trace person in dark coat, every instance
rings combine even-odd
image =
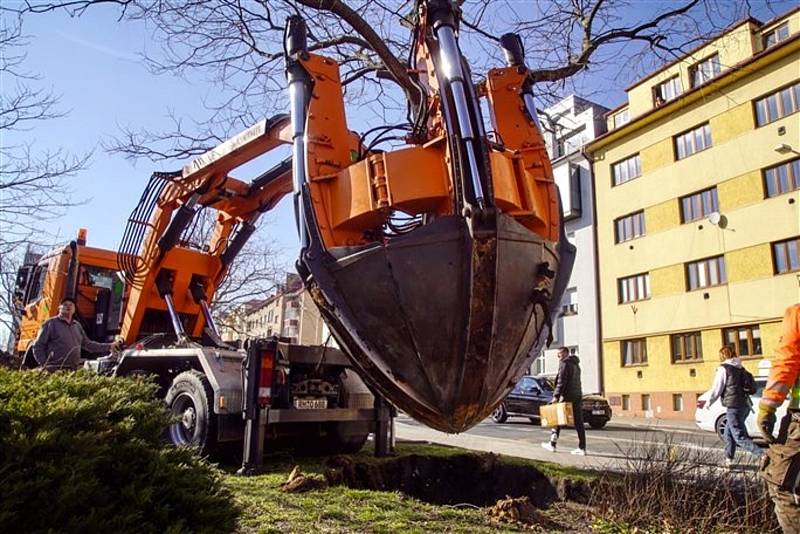
[[[581,372],[578,357],[570,354],[569,350],[565,347],[560,347],[558,354],[560,363],[555,385],[552,402],[567,402],[572,403],[574,423],[579,438],[579,447],[570,452],[571,454],[585,456],[586,452],[586,444],[585,431],[582,410],[582,399]],[[551,432],[550,441],[541,444],[543,448],[552,452],[556,451],[557,443],[560,433],[561,427],[554,427]]]
[[[66,370],[77,370],[81,365],[81,350],[84,349],[90,352],[99,353],[117,350],[120,342],[108,343],[101,343],[93,341],[88,337],[78,321],[74,319],[76,308],[75,301],[68,297],[61,300],[58,310],[59,314],[44,322],[32,346],[33,354],[38,365],[47,371]]]

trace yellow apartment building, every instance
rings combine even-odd
[[[616,414],[692,420],[697,397],[710,387],[721,346],[731,344],[754,375],[759,361],[774,354],[783,308],[800,300],[800,70],[800,11],[799,7],[771,21],[744,20],[681,59],[667,65],[626,89],[628,102],[607,114],[608,132],[588,145],[594,168],[604,388]]]

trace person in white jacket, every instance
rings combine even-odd
[[[717,399],[721,399],[722,404],[726,409],[726,425],[724,435],[726,463],[729,467],[733,464],[735,453],[738,446],[756,456],[760,456],[764,453],[752,440],[746,431],[745,422],[752,408],[749,391],[754,383],[752,375],[742,366],[741,361],[728,346],[720,348],[719,355],[721,365],[717,368],[710,397],[706,405],[707,410]]]

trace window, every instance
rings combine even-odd
[[[622,365],[623,367],[647,364],[647,360],[646,339],[633,339],[631,340],[625,340],[621,342],[622,360]]]
[[[687,287],[689,291],[701,288],[722,285],[727,283],[724,255],[687,263],[686,265]]]
[[[45,264],[37,265],[32,276],[32,282],[28,289],[28,293],[24,304],[28,304],[38,300],[42,297],[49,266],[46,262]]]
[[[715,187],[680,198],[681,200],[681,215],[682,223],[686,223],[698,220],[708,216],[713,212],[719,211],[719,207],[717,191]]]
[[[651,297],[650,290],[649,273],[644,273],[624,278],[618,279],[619,299],[619,303],[624,303],[638,301],[647,299]]]
[[[526,391],[530,391],[534,386],[539,387],[533,377],[523,377],[521,381],[517,383],[513,390],[514,392],[519,393]]]
[[[766,197],[768,198],[796,190],[800,189],[800,158],[795,159],[764,170],[764,180],[766,193]]]
[[[577,165],[570,164],[569,169],[568,198],[562,197],[562,205],[564,212],[564,220],[572,220],[580,217],[582,212],[581,181],[582,168]],[[563,191],[563,186],[559,188]]]
[[[789,31],[788,20],[782,24],[771,30],[762,34],[763,44],[764,48],[768,48],[786,39],[789,35]]]
[[[651,409],[651,399],[649,394],[642,394],[641,397],[641,409],[644,411],[650,411]]]
[[[676,334],[671,336],[672,356],[672,363],[695,361],[702,361],[702,355],[701,332],[688,332],[690,333]]]
[[[626,394],[622,394],[622,411],[626,411],[630,410],[630,395]]]
[[[616,186],[641,176],[641,168],[640,155],[637,154],[618,162],[612,165],[613,186]]]
[[[674,137],[675,152],[677,160],[683,159],[696,153],[711,147],[712,143],[710,125],[707,123],[693,129],[678,135]]]
[[[630,122],[630,115],[629,110],[630,109],[626,108],[621,111],[617,113],[613,116],[613,123],[615,128],[620,127]]]
[[[577,315],[578,311],[577,292],[576,288],[568,288],[565,293],[562,299],[561,314],[562,316],[566,316]]]
[[[800,237],[796,237],[791,239],[779,242],[772,243],[774,271],[776,275],[800,270]]]
[[[537,375],[545,373],[545,359],[543,355],[541,355],[534,360],[532,374]]]
[[[676,98],[682,93],[682,89],[679,76],[677,75],[657,85],[653,89],[653,100],[656,107],[660,106],[667,102]]]
[[[98,267],[81,265],[80,270],[81,284],[100,288],[113,289],[115,278],[115,270]]]
[[[762,126],[769,123],[796,112],[800,109],[800,82],[797,82],[792,85],[784,88],[759,99],[754,101],[757,125]]]
[[[645,227],[644,211],[640,211],[624,216],[615,220],[615,237],[616,243],[620,243],[626,241],[639,237],[644,236],[646,232]]]
[[[732,328],[723,329],[723,342],[732,348],[736,355],[740,357],[752,357],[761,356],[762,352],[762,348],[759,325],[748,325]]]
[[[689,70],[692,87],[696,87],[716,77],[721,72],[719,57],[717,53],[693,65]]]
[[[672,394],[672,401],[673,411],[679,412],[683,412],[683,394]]]

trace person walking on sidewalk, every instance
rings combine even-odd
[[[565,347],[560,347],[558,354],[560,362],[554,390],[552,402],[568,402],[572,403],[574,424],[578,435],[579,447],[571,452],[576,455],[585,456],[586,452],[586,443],[585,430],[582,412],[582,398],[581,373],[578,357],[570,354],[569,350]],[[552,452],[556,452],[557,442],[562,428],[558,426],[552,429],[549,442],[541,443],[542,447]]]
[[[782,324],[782,334],[776,354],[772,362],[768,380],[759,405],[757,424],[763,437],[770,445],[765,458],[761,465],[761,476],[767,483],[768,490],[774,504],[777,519],[785,534],[800,534],[800,304],[796,304],[786,309]],[[781,423],[777,439],[772,435],[776,421],[776,410],[788,396],[790,400],[787,412]]]
[[[752,403],[749,396],[756,392],[754,377],[742,365],[741,361],[733,352],[730,347],[724,346],[719,350],[719,358],[721,365],[717,368],[710,397],[706,405],[707,410],[719,397],[726,410],[726,424],[723,438],[725,445],[725,460],[728,467],[733,465],[737,445],[758,458],[764,453],[752,440],[746,431],[745,422],[752,409]]]

